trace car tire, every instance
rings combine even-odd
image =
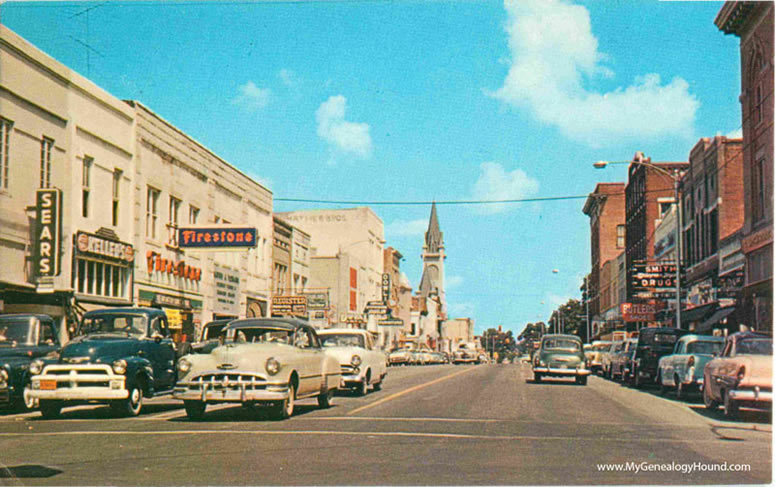
[[[369,377],[368,375],[356,386],[355,391],[357,396],[366,396],[368,392],[368,385],[369,387],[368,381]]]
[[[188,419],[193,421],[197,421],[203,419],[207,405],[207,403],[203,401],[189,400],[184,401],[184,406]]]
[[[706,381],[706,384],[703,388],[703,402],[706,409],[711,411],[717,409],[720,402],[713,400],[710,396],[709,388]]]
[[[329,389],[322,393],[317,397],[318,406],[322,409],[326,409],[332,407],[333,403],[333,399],[335,390],[333,389]]]
[[[729,390],[724,390],[722,395],[724,399],[724,416],[728,419],[738,419],[739,415],[739,409],[740,407],[739,402],[734,400],[729,397]]]
[[[537,383],[541,383],[542,379],[542,375],[539,373],[534,373],[534,382]]]
[[[633,369],[631,379],[631,384],[633,388],[639,389],[643,387],[643,380],[640,376],[639,372],[637,369]]]
[[[382,388],[383,382],[385,379],[385,375],[382,375],[378,383],[373,384],[373,390],[376,391],[380,391]]]
[[[663,396],[667,394],[667,388],[663,383],[661,371],[658,371],[656,381],[659,387],[658,392],[660,396]]]
[[[583,386],[587,385],[587,376],[577,376],[575,380],[577,385],[583,385]]]
[[[293,383],[289,383],[288,398],[273,406],[271,412],[271,416],[276,420],[284,420],[290,418],[294,412],[296,391]]]
[[[143,389],[138,381],[129,388],[128,397],[125,399],[112,402],[111,406],[114,412],[121,416],[131,417],[138,416],[142,410],[143,402]]]
[[[685,399],[685,392],[683,384],[677,375],[675,375],[674,377],[675,385],[676,383],[675,389],[675,393],[676,399],[681,400]]]
[[[30,382],[27,382],[24,386],[21,397],[15,400],[13,404],[13,408],[16,412],[23,413],[35,409],[37,405],[37,400],[29,396],[32,390]]]
[[[58,419],[61,415],[62,404],[61,401],[53,400],[39,400],[39,409],[43,418],[46,419]]]

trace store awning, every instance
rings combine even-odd
[[[709,318],[697,327],[697,332],[704,332],[709,331],[715,326],[735,311],[735,306],[727,306],[729,307],[720,308],[713,313]]]
[[[716,309],[717,305],[715,302],[699,306],[694,308],[682,310],[681,315],[681,321],[686,323],[693,322],[702,321]]]

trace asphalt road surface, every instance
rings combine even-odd
[[[496,365],[462,366],[391,367],[383,390],[359,397],[345,393],[336,396],[332,409],[318,410],[315,399],[297,402],[297,412],[289,421],[270,421],[261,409],[250,410],[236,405],[209,407],[204,421],[188,421],[180,403],[167,397],[146,401],[142,415],[135,418],[114,418],[106,406],[87,406],[65,409],[61,420],[43,421],[37,412],[22,414],[0,413],[0,485],[451,485],[622,484],[735,484],[770,483],[772,476],[771,414],[744,410],[740,421],[725,421],[721,411],[707,413],[699,398],[685,403],[593,377],[585,387],[557,379],[533,384],[529,365]],[[730,472],[730,466],[740,464],[748,471]]]

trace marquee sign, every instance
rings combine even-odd
[[[272,298],[272,315],[307,316],[307,296],[276,296]]]
[[[76,245],[79,253],[87,253],[119,260],[125,263],[132,263],[135,258],[134,249],[132,245],[117,241],[106,239],[97,235],[79,231],[76,236]]]
[[[654,321],[658,308],[656,304],[647,303],[643,304],[635,303],[621,303],[621,310],[623,321],[627,322],[650,321]]]
[[[36,193],[36,227],[35,234],[36,250],[34,261],[35,274],[39,277],[52,277],[60,274],[61,263],[60,258],[60,253],[62,233],[62,191],[58,189],[38,189]]]
[[[178,229],[178,245],[182,248],[211,249],[248,248],[256,247],[257,235],[257,231],[255,227],[219,227],[183,227]]]

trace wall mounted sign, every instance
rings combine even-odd
[[[251,248],[256,246],[257,236],[257,231],[255,227],[203,227],[197,228],[187,227],[183,227],[178,229],[178,243],[180,248],[213,249],[244,248]]]
[[[191,266],[186,264],[185,261],[175,261],[171,259],[162,258],[160,254],[154,251],[148,251],[146,255],[147,266],[147,270],[150,275],[156,272],[161,272],[177,276],[196,281],[201,281],[201,268]]]
[[[58,189],[38,189],[36,196],[36,228],[35,232],[36,250],[34,260],[35,274],[39,277],[52,277],[60,274],[61,263],[60,259],[62,216],[62,191]]]
[[[76,236],[76,246],[79,253],[87,254],[91,254],[114,259],[127,263],[133,263],[135,256],[133,245],[117,241],[106,239],[97,235],[79,231]]]

